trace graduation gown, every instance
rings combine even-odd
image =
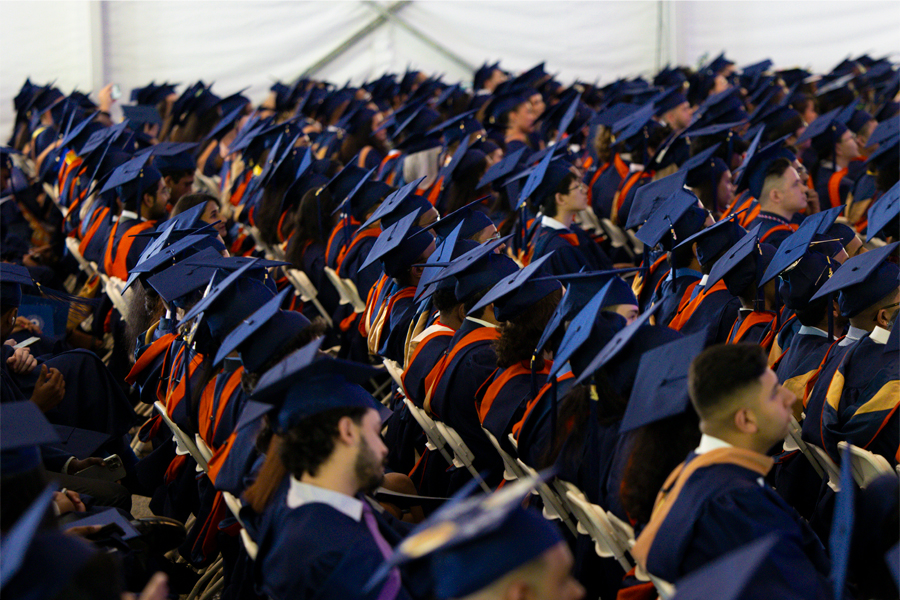
[[[760,225],[759,236],[760,243],[767,243],[777,247],[797,229],[797,225],[789,221],[778,215],[767,212],[761,212],[749,223],[748,230]]]
[[[480,392],[477,398],[479,420],[484,428],[492,433],[503,446],[507,445],[508,436],[512,431],[513,425],[522,418],[528,402],[537,395],[537,391],[546,381],[553,362],[545,361],[542,369],[536,370],[533,377],[529,361],[525,360],[504,369],[497,368],[486,386]]]
[[[254,566],[254,575],[262,591],[275,600],[344,600],[348,599],[377,600],[383,586],[377,586],[368,593],[362,593],[369,579],[385,560],[362,518],[357,521],[327,504],[314,502],[291,509],[286,504],[289,477],[262,513],[252,520],[250,535],[258,543],[258,554]],[[379,531],[391,546],[397,546],[402,536],[384,516],[375,512]],[[396,596],[397,600],[406,600],[416,597],[403,585]]]
[[[685,335],[689,335],[704,330],[708,332],[708,338],[711,343],[725,343],[737,316],[742,303],[728,291],[725,282],[721,280],[710,288],[704,288],[696,298],[690,302],[684,312],[672,320],[669,326]],[[678,321],[681,316],[682,322]]]
[[[614,197],[624,178],[628,176],[629,170],[628,163],[622,159],[621,155],[616,153],[611,162],[599,168],[594,174],[589,183],[589,201],[596,215],[600,218],[611,219],[612,208]]]
[[[537,260],[547,254],[553,253],[547,264],[549,274],[560,275],[579,272],[583,268],[589,271],[613,269],[613,263],[595,241],[576,224],[572,224],[569,229],[556,229],[541,224],[533,237],[531,257],[529,262]]]
[[[420,408],[424,406],[426,390],[425,385],[426,378],[447,350],[456,331],[442,325],[439,321],[423,332],[424,337],[420,334],[421,339],[418,343],[401,377],[404,393],[414,404]]]
[[[376,261],[360,272],[359,267],[364,263],[380,232],[379,227],[371,227],[365,230],[357,231],[350,244],[341,252],[337,261],[337,272],[341,278],[349,279],[353,281],[361,298],[366,298],[369,291],[374,285],[382,273],[382,268],[380,262]]]
[[[775,334],[774,326],[776,321],[776,313],[772,311],[759,311],[740,309],[727,339],[727,343],[736,343],[747,342],[757,344],[768,352],[771,347]]]
[[[775,371],[781,384],[793,393],[806,405],[808,382],[818,370],[825,355],[834,342],[830,342],[826,335],[810,332],[813,328],[801,328],[799,332],[794,336],[775,366]]]
[[[848,351],[831,380],[826,396],[821,418],[824,449],[837,461],[841,455],[836,444],[842,440],[886,457],[893,467],[900,459],[900,430],[898,426],[897,409],[900,404],[900,349],[892,345],[878,342],[870,335],[863,338]]]
[[[655,314],[656,324],[668,326],[674,316],[687,289],[691,284],[699,281],[702,277],[701,273],[692,269],[682,268],[667,273],[654,296],[651,304],[661,303],[660,307]]]
[[[496,369],[496,355],[491,344],[500,336],[495,328],[484,326],[467,318],[449,344],[448,351],[429,376],[425,407],[439,419],[455,429],[474,455],[474,465],[479,472],[487,471],[487,483],[499,483],[502,477],[503,462],[481,428],[475,400],[478,391],[488,380]],[[464,480],[468,480],[470,476],[467,471],[459,476]]]
[[[552,413],[554,403],[552,388],[553,382],[549,381],[540,388],[537,395],[527,403],[524,413],[519,421],[513,425],[512,433],[516,440],[518,457],[530,466],[535,467],[541,464],[544,456],[551,446],[554,433],[553,426],[556,420]],[[574,376],[570,371],[559,376],[556,382],[556,398],[557,412],[559,402],[570,390],[574,382]]]
[[[122,280],[127,280],[129,273],[136,265],[143,251],[151,241],[149,237],[132,237],[137,234],[151,230],[156,226],[157,221],[121,218],[112,227],[107,243],[103,261],[103,270],[109,277],[116,277]]]
[[[317,298],[329,316],[334,314],[339,304],[340,297],[334,286],[327,278],[324,271],[325,263],[325,245],[318,243],[309,243],[303,252],[301,263],[298,268],[305,273],[315,287],[318,293]],[[311,319],[318,315],[318,311],[312,305],[309,311],[304,311],[305,315]]]
[[[677,583],[679,579],[729,552],[772,532],[780,533],[781,540],[774,550],[772,558],[793,588],[790,598],[828,598],[830,562],[821,543],[810,528],[782,498],[764,482],[763,476],[768,468],[752,469],[739,463],[725,462],[710,456],[705,459],[715,463],[695,469],[687,478],[679,491],[674,476],[700,457],[692,452],[666,483],[662,490],[672,490],[662,505],[669,508],[653,536],[660,508],[659,499],[651,522],[638,539],[635,550],[639,553],[649,545],[646,555],[647,571],[668,581]],[[733,447],[710,451],[718,455],[737,450]]]
[[[844,357],[857,342],[844,337],[829,347],[816,373],[812,375],[807,383],[806,403],[804,407],[805,417],[802,426],[802,438],[806,441],[824,448],[824,442],[821,428],[822,422],[822,413],[826,402],[826,398],[832,379]]]

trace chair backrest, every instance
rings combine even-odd
[[[796,418],[792,416],[789,426],[788,434],[785,439],[783,446],[784,451],[788,452],[790,451],[799,450],[807,459],[821,478],[827,477],[825,471],[806,443],[801,436],[801,427]]]
[[[830,457],[824,449],[808,442],[807,446],[815,458],[819,463],[825,472],[828,478],[828,485],[832,490],[836,492],[840,491],[840,468]]]
[[[454,459],[446,447],[446,441],[443,436],[437,428],[434,421],[426,414],[424,410],[418,407],[407,398],[403,397],[404,402],[413,417],[424,431],[427,439],[426,447],[433,451],[439,451],[448,464],[454,464]]]
[[[454,456],[453,464],[458,467],[464,466],[479,483],[479,486],[487,493],[491,493],[492,491],[475,468],[474,465],[474,455],[456,431],[450,426],[440,421],[434,421],[435,425],[446,441]]]
[[[178,425],[173,422],[167,413],[165,408],[161,402],[157,401],[154,405],[164,422],[173,434],[178,448],[190,455],[196,462],[199,468],[204,472],[208,472],[208,462],[200,450],[195,443]]]
[[[571,484],[567,485],[571,487],[566,491],[566,497],[575,509],[579,521],[588,532],[595,544],[595,552],[602,557],[614,557],[626,573],[633,567],[625,556],[627,550],[621,546],[613,535],[604,510],[600,507],[589,502],[581,491]]]
[[[501,458],[504,464],[504,471],[503,478],[508,481],[513,481],[524,476],[524,473],[513,457],[502,448],[499,442],[493,434],[486,429],[482,428],[491,443],[497,451]]]
[[[120,314],[123,320],[128,320],[129,314],[128,305],[121,290],[124,286],[124,282],[117,278],[108,276],[102,273],[99,275],[104,285],[104,291]]]
[[[577,536],[578,533],[576,521],[569,509],[567,504],[550,486],[546,481],[540,481],[537,486],[537,491],[543,502],[543,516],[549,520],[561,520],[573,535]],[[523,473],[523,477],[537,476],[538,472],[533,468],[529,466],[520,459],[515,459]]]
[[[340,299],[339,304],[344,305],[349,304],[353,307],[355,312],[360,313],[365,310],[365,304],[361,299],[355,287],[351,288],[347,286],[347,280],[340,278],[334,269],[326,266],[324,269],[326,276],[338,292]]]
[[[397,362],[391,359],[383,358],[383,363],[386,369],[393,380],[400,389],[403,390],[402,379],[403,370]]]
[[[890,463],[882,456],[843,441],[837,444],[843,455],[843,450],[849,446],[851,454],[851,466],[854,479],[860,488],[866,488],[869,483],[882,475],[896,473],[890,466]]]

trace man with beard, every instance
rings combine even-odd
[[[406,574],[395,568],[383,584],[367,592],[365,584],[406,531],[400,523],[383,514],[362,494],[376,490],[384,478],[384,463],[388,451],[380,436],[382,421],[376,400],[358,384],[372,377],[372,368],[318,354],[319,339],[293,354],[261,377],[253,397],[280,405],[268,418],[279,442],[270,445],[268,453],[278,452],[288,475],[264,507],[254,505],[258,513],[248,528],[260,548],[254,567],[257,582],[268,596],[277,600],[310,598],[407,599],[422,596],[411,591]],[[259,478],[269,476],[264,465]]]

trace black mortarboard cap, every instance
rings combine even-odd
[[[900,182],[894,184],[891,188],[876,200],[869,208],[866,238],[867,242],[883,231],[888,226],[893,223],[895,227],[900,213]],[[898,231],[886,231],[886,235],[893,237],[897,237]]]
[[[629,213],[625,229],[631,229],[636,228],[643,224],[650,216],[655,208],[678,191],[683,190],[687,172],[682,169],[667,176],[639,187],[636,191],[632,207]]]
[[[419,261],[420,257],[433,241],[432,236],[415,225],[419,215],[416,211],[409,214],[396,223],[383,230],[376,240],[359,270],[361,271],[377,260],[381,261],[385,274],[391,277],[399,276],[402,272]]]
[[[888,260],[900,243],[896,242],[849,258],[820,289],[811,299],[813,301],[830,293],[839,292],[838,302],[843,317],[853,317],[883,299],[900,285],[898,278],[900,271],[896,265]]]

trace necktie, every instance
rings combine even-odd
[[[379,531],[377,522],[371,507],[366,500],[363,500],[363,519],[372,537],[384,558],[388,559],[393,553],[391,546],[383,537]],[[397,597],[401,586],[401,581],[399,569],[395,567],[390,572],[377,600],[392,600]]]

